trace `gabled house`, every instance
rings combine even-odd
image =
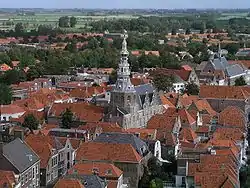
[[[52,124],[56,124],[61,123],[61,117],[67,108],[72,111],[72,112],[74,115],[75,121],[79,123],[85,122],[94,122],[102,120],[104,115],[104,110],[102,107],[98,107],[92,104],[86,103],[87,102],[82,102],[80,103],[54,103],[50,108],[48,111],[48,123]]]
[[[22,116],[26,111],[26,110],[16,105],[12,104],[8,105],[1,105],[0,109],[1,113],[1,121],[3,122],[7,122],[11,120],[11,118],[18,118]]]
[[[142,178],[144,169],[143,166],[143,157],[141,157],[131,144],[125,144],[109,143],[91,142],[87,142],[89,143],[85,143],[81,144],[81,145],[77,151],[76,159],[76,163],[81,163],[86,161],[93,162],[103,161],[104,162],[110,162],[114,164],[116,166],[123,171],[124,175],[124,182],[125,184],[129,184],[128,186],[132,188],[137,188],[139,180]]]
[[[153,77],[159,74],[167,76],[173,76],[175,79],[175,83],[174,81],[172,91],[176,93],[180,93],[185,89],[185,85],[188,83],[194,83],[197,85],[199,85],[199,80],[194,70],[187,70],[183,68],[179,69],[170,69],[162,68],[158,68],[150,72],[150,76]]]
[[[10,187],[15,188],[21,187],[21,183],[18,179],[18,176],[13,173],[15,172],[11,171],[8,171],[0,170],[0,187],[6,188]]]
[[[109,187],[109,183],[114,184],[116,183],[116,186],[113,187],[122,188],[126,185],[123,184],[123,172],[113,164],[109,163],[101,162],[85,162],[83,163],[79,163],[74,165],[68,172],[68,174],[88,175],[96,175],[103,179],[106,179]]]
[[[71,143],[69,139],[63,141],[55,137],[49,136],[45,136],[41,134],[36,135],[31,134],[25,139],[27,143],[37,154],[40,157],[41,161],[40,169],[41,173],[41,180],[40,185],[43,186],[48,186],[56,182],[58,178],[66,173],[68,169],[72,167],[75,157],[75,150]]]
[[[71,174],[65,176],[58,181],[53,188],[63,188],[67,187],[74,188],[108,188],[107,186],[107,182],[96,175],[85,175]]]
[[[197,74],[201,83],[209,84],[214,85],[234,85],[235,80],[240,77],[243,76],[247,81],[250,75],[248,69],[241,64],[233,63],[235,64],[229,64],[227,60],[223,55],[222,57],[222,51],[219,45],[219,49],[218,53],[212,53],[210,58],[209,60],[198,65],[196,69]],[[217,55],[218,57],[215,56]]]
[[[20,188],[33,187],[40,187],[40,159],[38,155],[32,150],[27,143],[23,141],[19,138],[18,138],[13,141],[7,144],[3,145],[3,143],[0,143],[0,170],[9,171],[13,171],[16,176],[18,177],[18,181],[20,182]]]

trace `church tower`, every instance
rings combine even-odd
[[[120,53],[121,56],[117,72],[117,80],[115,86],[112,91],[111,94],[110,106],[112,109],[112,114],[116,116],[117,114],[117,110],[119,111],[120,110],[124,112],[130,113],[134,111],[136,106],[136,91],[133,84],[131,83],[130,76],[131,72],[130,70],[130,66],[128,62],[128,59],[129,53],[127,49],[127,42],[126,40],[128,37],[127,31],[124,30],[124,32],[122,35],[123,40],[122,45],[122,49]]]

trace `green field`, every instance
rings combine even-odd
[[[67,13],[37,13],[36,15],[32,16],[25,16],[27,15],[22,16],[14,14],[0,14],[0,29],[6,29],[6,30],[10,29],[14,29],[16,23],[22,23],[26,26],[27,30],[36,29],[39,25],[44,24],[46,24],[51,25],[56,27],[58,25],[58,21],[60,17],[65,16],[73,16],[77,18],[77,24],[75,29],[79,29],[84,27],[87,23],[94,21],[104,20],[119,19],[129,19],[138,18],[138,16],[128,15],[123,14],[119,15],[98,15],[90,16],[75,12],[69,12]],[[12,25],[11,25],[7,23],[12,23]]]
[[[222,13],[220,17],[219,16],[218,20],[228,20],[234,18],[245,18],[250,19],[250,17],[248,17],[249,12],[248,14],[248,12],[244,13]]]

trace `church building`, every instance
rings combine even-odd
[[[154,115],[158,113],[162,113],[163,109],[159,95],[157,90],[153,86],[152,84],[146,84],[135,86],[131,83],[130,76],[131,72],[130,71],[130,66],[128,62],[129,53],[127,49],[127,44],[126,40],[128,36],[126,31],[124,31],[123,38],[122,48],[121,53],[121,57],[117,72],[117,79],[116,83],[111,92],[111,96],[109,108],[107,116],[108,117],[108,121],[112,122],[116,122],[125,129],[134,128],[141,128],[145,127],[149,119]]]

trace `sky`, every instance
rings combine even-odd
[[[101,8],[106,9],[106,8],[110,9],[115,8],[138,8],[145,9],[143,8],[162,9],[174,9],[197,8],[201,9],[208,8],[250,8],[250,0],[0,0],[0,8]]]

